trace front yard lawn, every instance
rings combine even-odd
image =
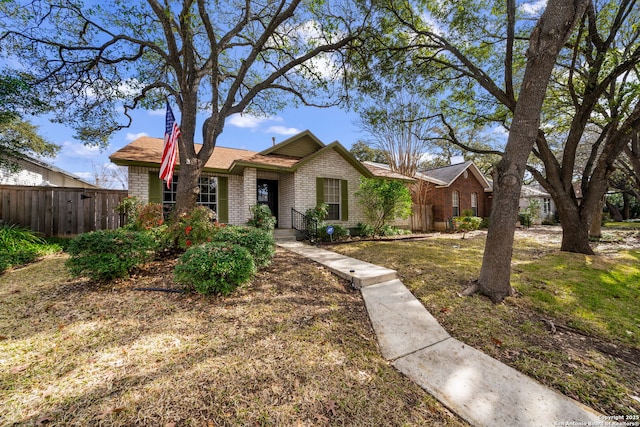
[[[636,414],[640,412],[640,260],[640,231],[607,231],[608,238],[597,243],[596,257],[559,252],[560,229],[553,227],[517,231],[512,268],[512,284],[520,294],[496,306],[481,296],[459,297],[458,293],[466,288],[469,281],[478,277],[481,265],[486,232],[475,232],[463,239],[458,235],[442,235],[411,241],[363,242],[332,246],[331,250],[397,270],[405,284],[450,333],[454,337],[496,358],[547,385],[607,415]]]
[[[341,425],[359,426],[382,425],[466,426],[422,389],[398,373],[381,356],[359,293],[314,263],[279,249],[271,266],[259,272],[249,285],[224,298],[175,293],[135,291],[145,287],[177,288],[172,281],[173,260],[156,261],[137,271],[133,278],[99,286],[82,280],[72,280],[64,269],[65,256],[52,257],[0,275],[0,425],[219,426],[243,425],[304,426]]]

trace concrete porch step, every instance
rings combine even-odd
[[[274,229],[273,232],[274,239],[277,241],[295,241],[296,239],[296,230],[291,228],[287,229],[281,228],[283,229]]]

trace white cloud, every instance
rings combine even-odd
[[[527,15],[538,15],[545,9],[547,4],[547,0],[538,0],[532,3],[525,3],[520,6],[520,10]]]
[[[72,172],[73,174],[74,175],[84,180],[93,182],[95,178],[93,174],[90,172]]]
[[[126,133],[125,139],[128,141],[133,141],[139,138],[144,136],[148,136],[148,134],[144,132],[139,132],[141,133]]]
[[[301,132],[300,130],[296,128],[290,127],[281,126],[277,125],[278,126],[272,126],[268,128],[268,129],[263,132],[267,133],[288,136],[297,134]]]
[[[153,116],[165,116],[166,114],[166,109],[159,109],[157,110],[148,110],[148,115]]]
[[[93,158],[98,157],[101,153],[99,147],[95,146],[89,146],[79,143],[68,141],[62,142],[62,149],[58,156],[62,156],[76,158]]]
[[[242,128],[252,129],[254,130],[258,128],[263,124],[270,121],[281,122],[283,121],[282,118],[275,116],[257,116],[250,114],[234,114],[228,118],[227,124],[237,127]]]
[[[492,134],[499,137],[508,137],[509,133],[509,131],[503,126],[495,126],[491,131]]]

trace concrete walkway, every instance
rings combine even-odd
[[[437,321],[398,279],[396,271],[384,268],[290,239],[277,239],[277,245],[320,263],[339,276],[351,281],[361,292],[378,340],[382,355],[397,369],[418,384],[455,413],[474,426],[506,427],[582,425],[602,426],[606,424],[595,411],[541,384],[510,367],[453,338],[441,327]]]

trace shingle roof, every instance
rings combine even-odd
[[[112,154],[109,158],[116,164],[143,163],[159,164],[161,160],[164,141],[163,139],[144,136],[139,138]],[[258,154],[257,152],[246,150],[216,146],[212,155],[205,165],[205,168],[228,170],[236,160],[249,158]],[[196,145],[196,151],[199,151],[201,145]]]
[[[425,170],[419,172],[420,176],[424,179],[434,182],[439,182],[438,185],[450,186],[464,171],[469,169],[483,185],[486,192],[492,187],[487,179],[472,161],[467,161],[465,162],[433,169]]]
[[[420,171],[421,174],[448,184],[452,182],[472,164],[471,160],[466,162],[437,168],[433,169]]]
[[[367,161],[361,163],[375,176],[381,178],[397,179],[410,181],[414,181],[416,179],[394,172],[392,172],[389,166],[385,164]]]
[[[254,151],[216,146],[212,155],[205,165],[205,169],[221,170],[230,173],[235,173],[237,168],[241,169],[248,166],[293,170],[327,150],[336,150],[359,171],[366,176],[370,174],[377,177],[410,181],[414,179],[391,171],[388,166],[367,162],[363,163],[359,162],[342,146],[337,141],[329,145],[325,145],[321,143],[316,143],[318,150],[312,152],[303,158],[285,155],[269,149],[259,153]],[[135,164],[150,165],[159,165],[161,161],[164,139],[142,136],[110,155],[110,160],[119,165],[131,165]],[[300,134],[302,143],[308,145],[317,139],[307,131]],[[286,140],[286,145],[294,144],[295,139]],[[196,152],[202,147],[197,145]],[[278,144],[276,148],[285,146]]]

